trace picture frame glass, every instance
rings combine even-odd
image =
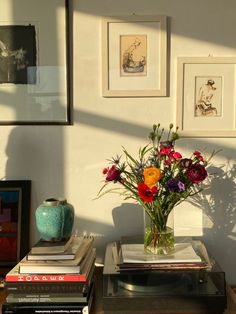
[[[183,136],[205,137],[212,136],[236,136],[235,89],[235,62],[236,58],[206,58],[190,57],[188,58],[179,58],[178,77],[177,113],[177,123]]]
[[[132,23],[113,23],[110,25],[109,38],[109,46],[108,50],[110,51],[109,66],[109,87],[113,90],[123,90],[127,89],[131,90],[144,89],[160,89],[160,74],[159,72],[161,60],[156,53],[160,44],[160,22],[147,22],[142,24]],[[119,60],[123,59],[123,63]],[[124,71],[125,67],[128,71]],[[155,40],[156,37],[159,40]]]
[[[126,17],[124,16],[119,18],[115,17],[108,19],[104,18],[102,23],[103,47],[103,97],[130,97],[166,96],[166,83],[167,41],[166,16],[136,16]]]

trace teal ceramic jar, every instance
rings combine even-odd
[[[36,209],[35,214],[36,222],[36,226],[40,235],[41,239],[47,241],[60,241],[66,239],[70,237],[72,232],[74,221],[74,209],[72,205],[68,203],[65,199],[50,198],[46,200]]]

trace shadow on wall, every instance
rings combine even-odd
[[[204,214],[203,221],[203,238],[209,250],[213,254],[217,261],[221,260],[220,265],[225,272],[229,268],[233,270],[235,266],[236,254],[235,246],[236,242],[236,220],[235,222],[236,214],[236,187],[235,183],[236,177],[236,164],[230,165],[230,163],[227,165],[223,165],[218,167],[212,166],[208,170],[212,175],[209,186],[199,194],[195,195],[189,202],[202,209]],[[236,278],[233,279],[233,274],[230,274],[230,278],[226,278],[228,282],[235,282]],[[216,245],[216,243],[220,244],[224,245]]]
[[[36,207],[31,209],[31,230],[36,230],[34,225],[35,223],[34,211],[39,204],[48,197],[64,196],[64,151],[62,127],[32,126],[20,126],[13,129],[9,136],[6,151],[7,160],[5,170],[5,180],[24,179],[32,180],[31,204]],[[35,232],[33,232],[31,236],[36,237]],[[30,240],[35,242],[35,238]]]
[[[76,215],[74,226],[75,230],[78,234],[91,235],[95,237],[95,245],[97,252],[97,261],[103,264],[105,251],[104,244],[117,240],[118,240],[123,236],[135,235],[143,233],[143,209],[138,205],[127,203],[125,203],[120,206],[115,208],[112,210],[113,224],[98,223],[95,219],[94,221],[83,219]]]
[[[55,128],[36,126],[26,126],[22,127],[15,127],[9,135],[6,151],[7,158],[6,169],[6,179],[16,178],[17,177],[29,179],[40,178],[41,183],[37,190],[40,191],[40,185],[43,192],[46,186],[50,194],[54,192],[58,195],[62,195],[64,188],[63,184],[64,156],[62,128],[58,126]],[[39,199],[40,203],[43,200]]]
[[[141,138],[146,138],[150,131],[150,128],[145,127],[142,125],[140,125],[130,122],[123,121],[119,119],[117,119],[113,117],[106,117],[102,115],[94,113],[89,112],[84,110],[78,110],[74,112],[75,120],[76,121],[80,124],[84,125],[88,125],[91,127],[93,127],[104,130],[108,130],[110,132],[114,132],[119,134],[123,134],[134,137]]]

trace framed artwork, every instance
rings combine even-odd
[[[2,268],[7,267],[11,268],[29,252],[29,238],[30,216],[31,188],[31,180],[11,180],[9,181],[0,181],[0,255],[0,273]]]
[[[37,1],[25,0],[20,1],[14,0],[3,0],[1,5],[0,18],[0,110],[0,125],[31,125],[35,124],[56,125],[60,125],[71,124],[71,106],[70,83],[69,51],[69,22],[68,18],[69,12],[69,0],[35,0]]]
[[[235,105],[236,89],[236,57],[180,57],[178,60],[178,69],[177,108],[176,123],[182,136],[191,137],[236,137],[236,110]]]
[[[143,97],[166,96],[167,62],[167,17],[158,15],[156,16],[139,16],[134,15],[130,16],[120,16],[102,19],[102,95],[105,97]]]

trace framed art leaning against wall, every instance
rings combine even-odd
[[[31,194],[31,180],[5,180],[7,181],[0,180],[0,251],[0,275],[3,268],[11,267],[13,266],[28,253],[29,247],[30,210]]]
[[[166,96],[167,58],[167,17],[158,15],[156,16],[139,16],[134,15],[130,16],[120,16],[102,19],[102,95],[105,97],[141,97]]]
[[[69,0],[37,0],[33,1],[29,0],[2,0],[0,14],[0,117],[0,125],[43,124],[70,124],[71,120],[70,74],[69,59],[69,33],[68,29],[69,25],[68,16],[69,4]]]
[[[178,125],[181,136],[192,137],[236,137],[236,57],[178,57],[177,100],[177,114],[176,125]]]

